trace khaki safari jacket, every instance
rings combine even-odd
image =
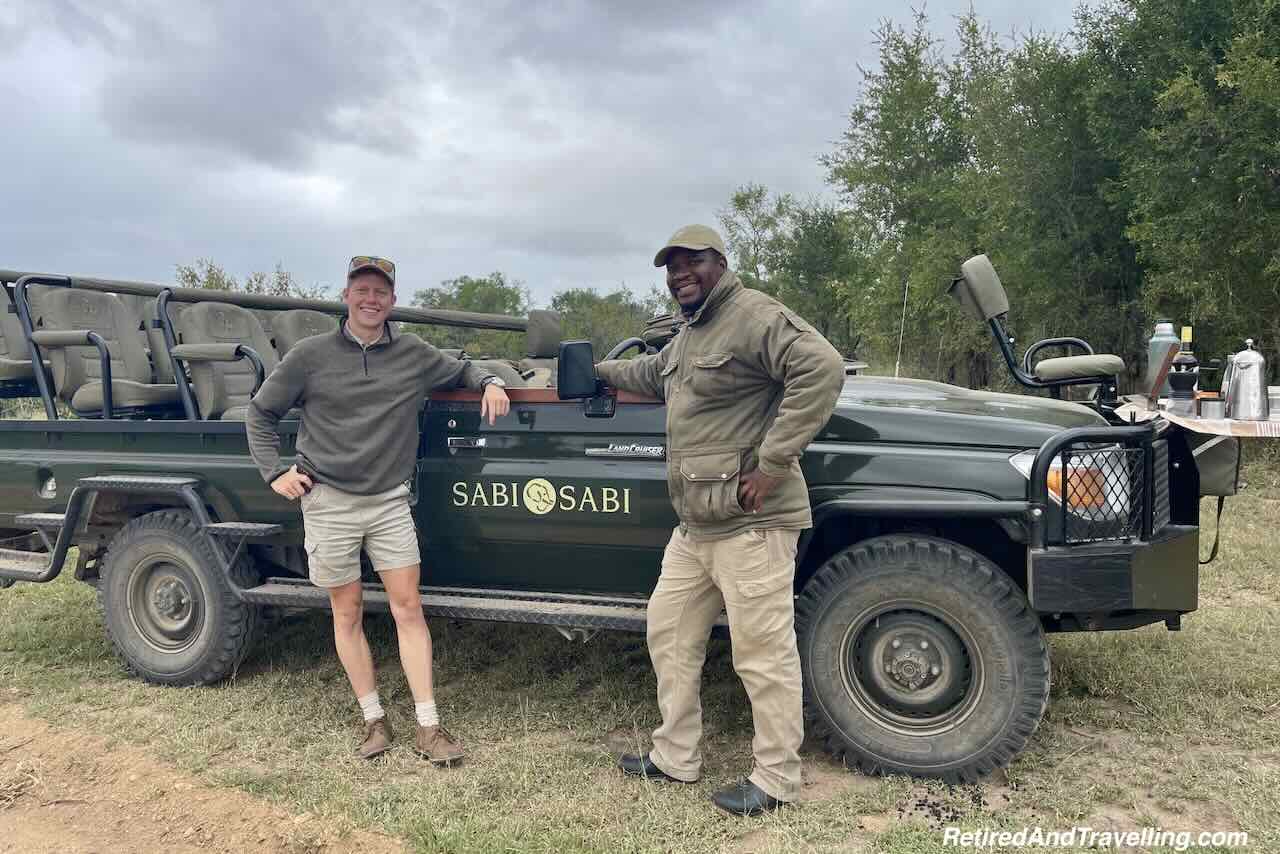
[[[682,526],[693,539],[711,540],[729,537],[747,529],[804,529],[812,525],[807,487],[798,461],[802,451],[830,418],[844,380],[843,359],[819,332],[776,300],[758,291],[745,288],[735,273],[727,270],[700,308],[661,352],[629,360],[599,362],[596,373],[611,386],[665,399],[669,494]],[[758,467],[765,475],[783,479],[756,514],[745,513],[737,498],[740,475]]]

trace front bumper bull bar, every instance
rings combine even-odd
[[[1070,429],[1049,439],[1036,454],[1029,480],[1029,535],[1027,557],[1027,595],[1034,609],[1042,613],[1097,614],[1136,611],[1184,613],[1197,608],[1199,557],[1198,528],[1193,525],[1166,524],[1165,515],[1157,514],[1158,497],[1167,504],[1168,496],[1157,496],[1157,489],[1169,489],[1167,474],[1156,469],[1168,465],[1166,456],[1156,453],[1154,424],[1133,426]],[[1068,510],[1050,498],[1047,481],[1055,460],[1062,460],[1063,470],[1059,482],[1065,491],[1072,482],[1070,467],[1074,447],[1095,445],[1122,446],[1111,453],[1124,460],[1135,494],[1128,496],[1132,512],[1126,537],[1073,543]]]

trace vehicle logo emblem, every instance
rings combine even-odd
[[[537,515],[543,515],[551,511],[556,505],[556,493],[552,484],[547,480],[540,478],[535,478],[526,482],[523,488],[523,500],[526,507],[533,513]]]
[[[585,448],[585,455],[593,457],[617,457],[628,458],[661,459],[665,458],[665,445],[646,445],[635,443],[612,443],[605,447]]]

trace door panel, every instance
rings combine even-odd
[[[649,594],[658,575],[662,550],[676,522],[666,487],[664,406],[660,403],[620,403],[612,418],[586,418],[581,403],[523,399],[514,389],[511,414],[492,428],[480,422],[478,394],[437,395],[424,410],[419,488],[418,519],[424,557],[424,584],[456,586],[480,586],[517,589]]]

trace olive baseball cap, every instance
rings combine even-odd
[[[654,267],[664,267],[672,249],[681,248],[696,251],[707,249],[714,249],[722,256],[728,257],[725,246],[719,234],[713,229],[707,226],[699,224],[691,224],[681,228],[674,233],[664,246],[654,257]]]
[[[390,260],[376,256],[369,256],[359,255],[351,258],[348,271],[348,280],[362,272],[371,271],[380,274],[386,278],[391,286],[395,288],[395,264]]]

